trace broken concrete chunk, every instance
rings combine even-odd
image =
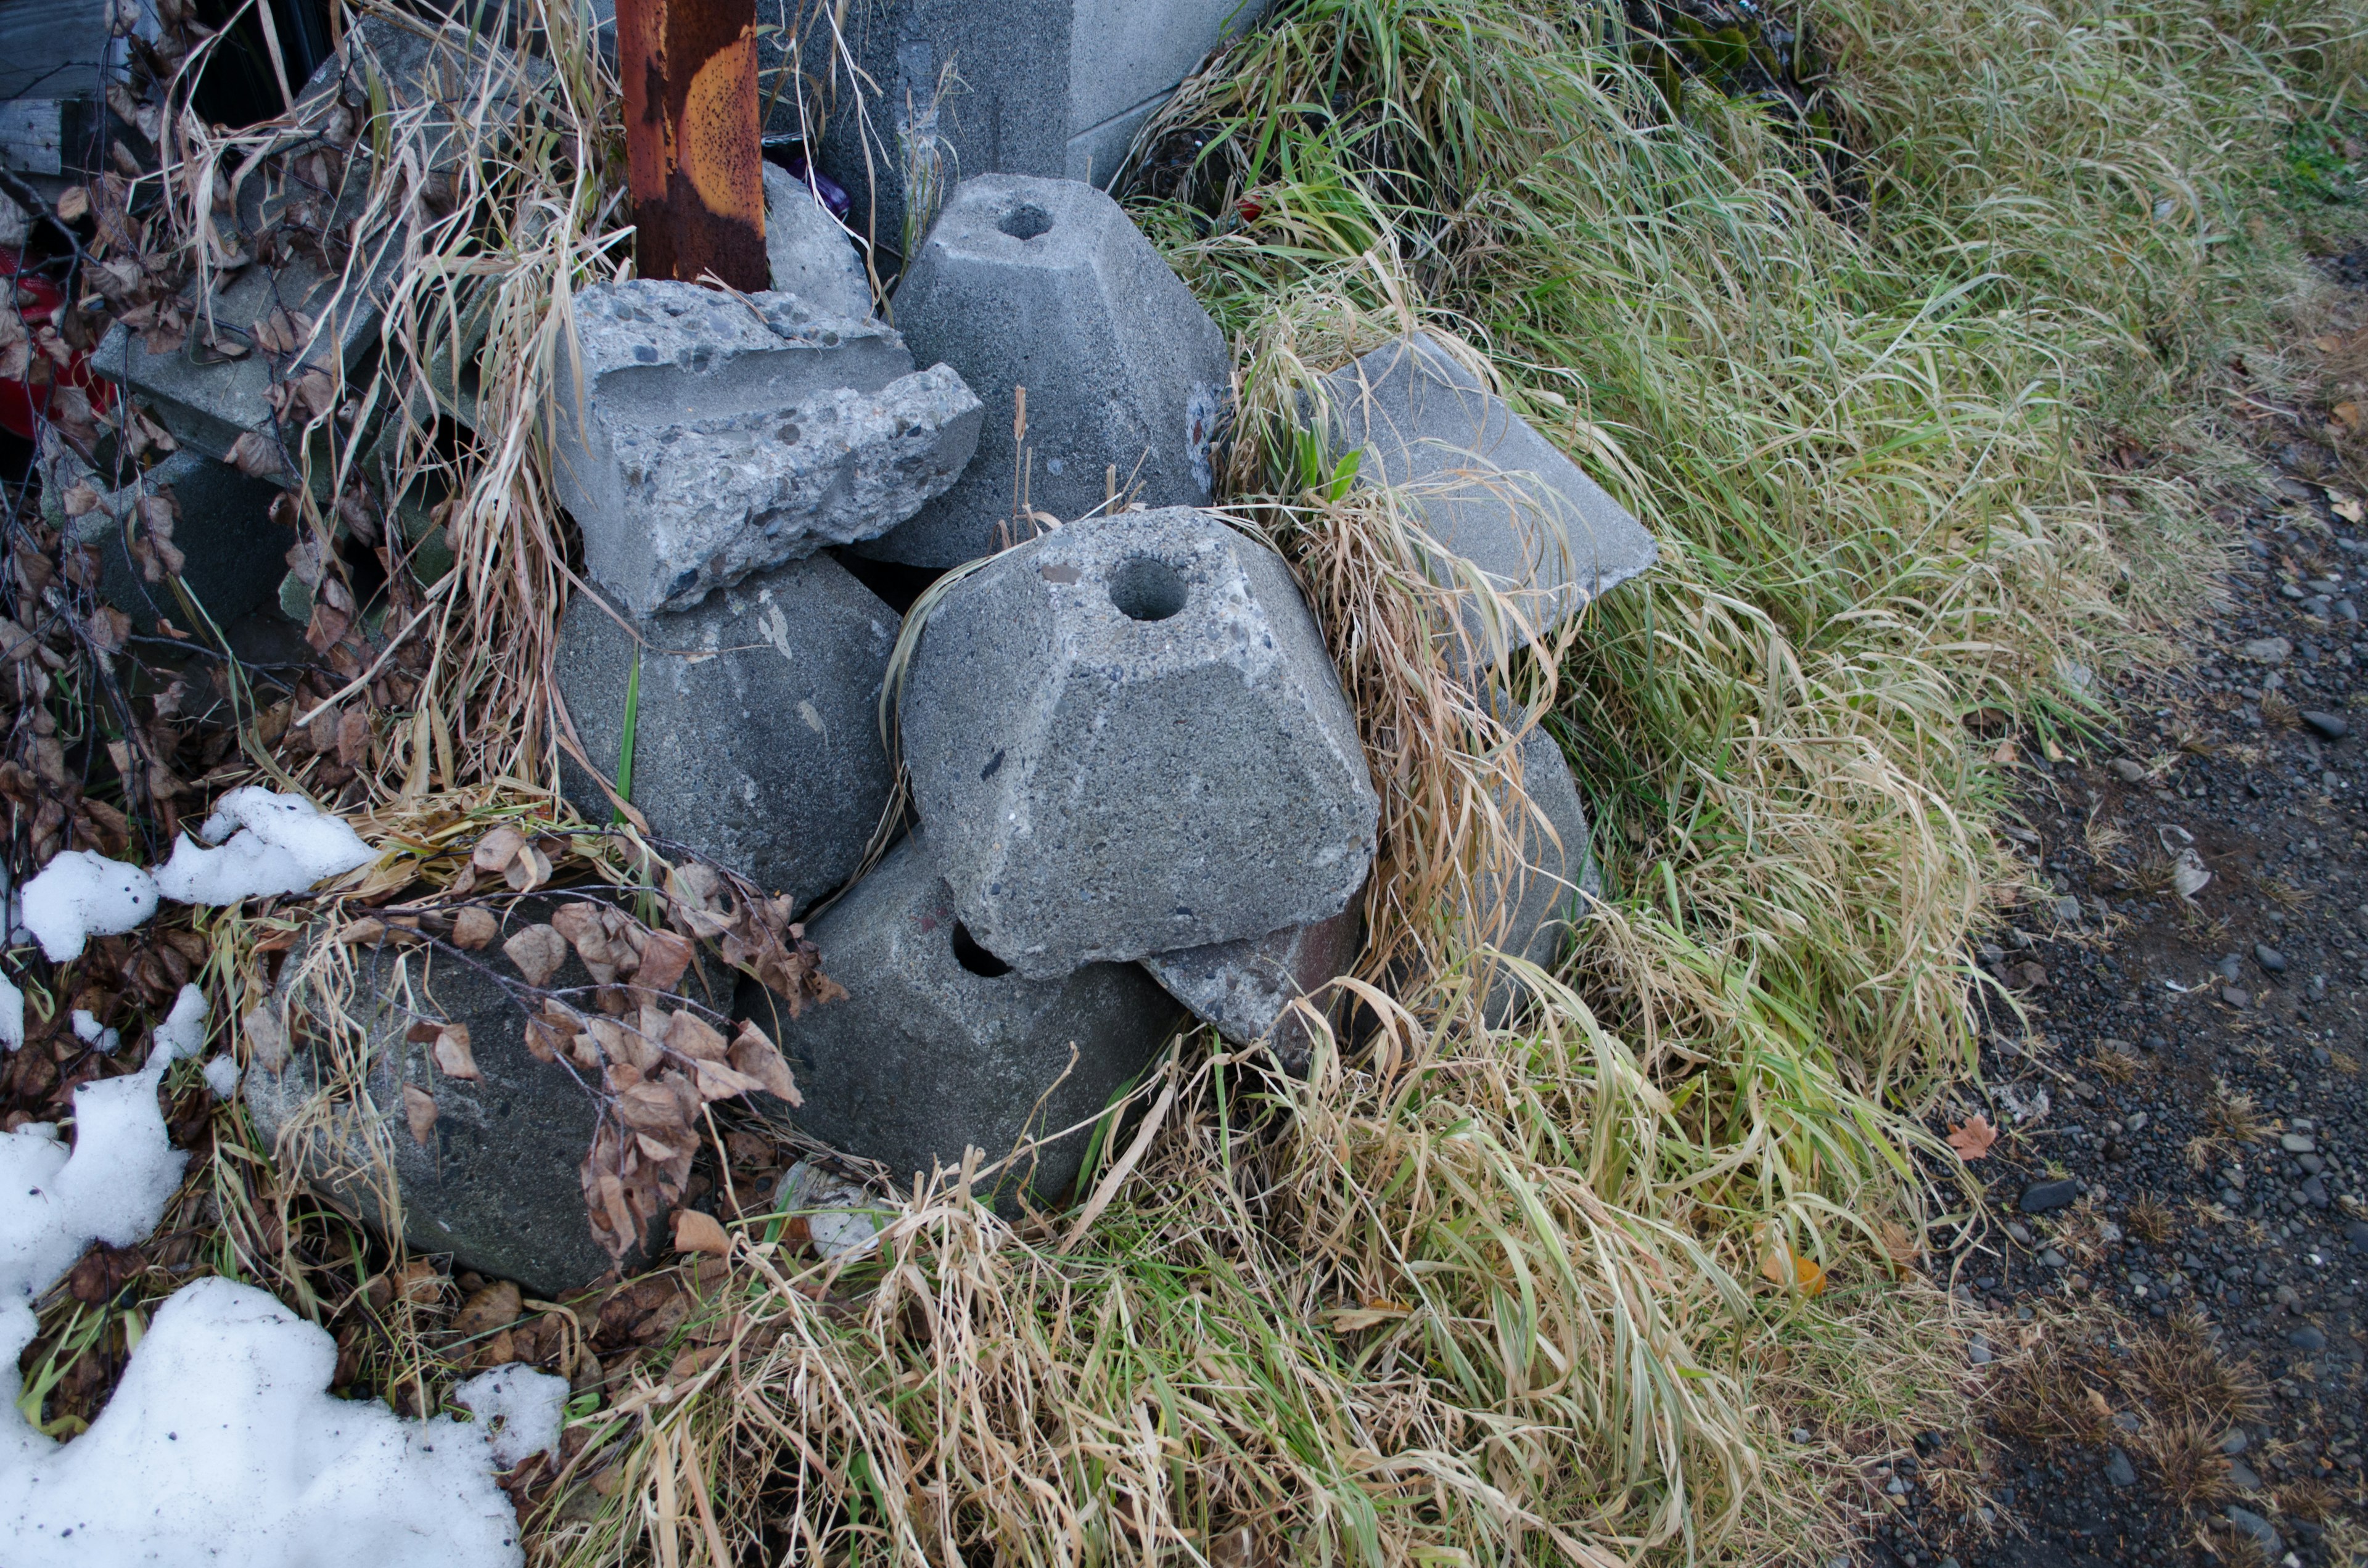
[[[1354,898],[1346,909],[1326,920],[1283,929],[1261,937],[1202,947],[1145,958],[1143,965],[1167,991],[1236,1045],[1267,1041],[1287,1072],[1304,1074],[1316,1038],[1304,1015],[1290,1006],[1353,971],[1362,945],[1362,900]]]
[[[612,784],[619,778],[629,689],[639,660],[630,795],[661,843],[685,847],[807,905],[853,875],[887,805],[893,778],[879,727],[877,701],[899,618],[828,556],[814,556],[725,589],[692,611],[623,625],[590,594],[576,595],[562,619],[554,666],[560,693],[586,755]],[[566,796],[595,820],[609,819],[609,797],[570,760],[561,769]]]
[[[743,413],[656,426],[624,424],[611,437],[617,492],[576,512],[594,575],[638,611],[681,609],[751,573],[879,533],[953,483],[977,444],[981,405],[951,368],[941,365],[900,378],[876,392],[833,388],[778,411]]]
[[[849,234],[820,202],[808,182],[768,162],[762,170],[766,201],[765,232],[771,290],[797,296],[819,312],[860,320],[871,316],[873,302],[867,271]]]
[[[1491,873],[1482,892],[1479,907],[1484,915],[1502,904],[1502,922],[1489,938],[1493,947],[1551,972],[1561,960],[1588,899],[1601,897],[1602,882],[1591,848],[1591,829],[1570,767],[1557,742],[1542,726],[1532,729],[1520,744],[1521,786],[1536,811],[1520,812],[1521,869],[1511,876]],[[1489,979],[1484,1011],[1491,1028],[1507,1027],[1529,997],[1531,989],[1508,968]]]
[[[1362,883],[1374,851],[1378,804],[1352,715],[1313,617],[1280,556],[1212,516],[1184,507],[1087,519],[1000,556],[957,584],[935,608],[918,642],[903,692],[902,739],[929,847],[978,941],[1030,978],[1053,978],[1079,966],[1252,937],[1338,915]]]
[[[177,450],[122,485],[110,488],[55,433],[44,432],[42,506],[46,519],[77,544],[96,545],[100,560],[99,597],[133,619],[137,631],[152,635],[161,617],[185,633],[199,633],[168,579],[151,582],[128,543],[147,534],[148,521],[139,514],[142,501],[169,494],[177,505],[170,542],[182,554],[181,584],[218,628],[268,599],[284,572],[289,532],[268,519],[276,488],[193,450]],[[66,496],[84,484],[97,494],[97,507],[73,518],[65,515]]]
[[[1544,636],[1594,598],[1653,565],[1657,546],[1638,522],[1428,335],[1418,333],[1367,355],[1324,380],[1322,415],[1334,458],[1358,451],[1360,482],[1397,488],[1441,550],[1470,562],[1514,597],[1532,639]],[[1497,642],[1478,624],[1466,625],[1484,650]],[[1444,585],[1452,575],[1443,563],[1431,575]]]
[[[1094,964],[1046,983],[1012,972],[972,938],[924,846],[909,837],[808,928],[825,971],[848,989],[848,997],[791,1019],[752,983],[742,988],[744,1011],[780,1041],[802,1093],[803,1107],[758,1102],[831,1146],[882,1164],[901,1189],[939,1166],[959,1168],[966,1147],[981,1150],[983,1165],[1008,1158],[1021,1140],[1089,1124],[1022,1158],[1017,1170],[991,1182],[1008,1209],[1022,1180],[1042,1199],[1056,1199],[1076,1180],[1094,1119],[1150,1062],[1181,1012],[1137,965]]]
[[[903,339],[882,323],[820,313],[791,294],[768,293],[738,298],[670,280],[636,280],[588,289],[575,300],[575,355],[558,378],[552,411],[556,493],[582,527],[589,572],[635,615],[689,606],[734,575],[808,552],[855,530],[888,528],[959,472],[975,440],[977,408],[951,372],[937,369],[916,378]],[[882,512],[867,516],[853,498],[859,490]],[[718,483],[733,494],[719,505]]]
[[[1229,398],[1231,359],[1222,333],[1117,204],[1093,187],[1073,181],[989,175],[961,183],[894,295],[895,320],[917,358],[951,364],[986,405],[977,455],[959,483],[900,528],[856,549],[875,559],[947,568],[1040,531],[1017,506],[1070,521],[1105,506],[1112,492],[1148,507],[1208,505],[1213,494],[1212,450]],[[1018,387],[1027,392],[1025,439],[1014,439]]]
[[[245,1074],[244,1094],[258,1131],[317,1191],[382,1227],[381,1175],[392,1167],[406,1242],[416,1253],[452,1255],[458,1267],[519,1282],[536,1295],[552,1299],[587,1284],[613,1266],[589,1224],[579,1173],[598,1119],[592,1094],[561,1063],[538,1061],[526,1047],[527,1010],[503,984],[523,980],[503,950],[504,938],[549,918],[551,901],[529,899],[505,911],[497,938],[468,958],[419,947],[352,948],[353,983],[342,1009],[361,1029],[354,1044],[333,1048],[326,985],[306,943],[287,961],[272,1006],[297,1050],[276,1063],[258,1058]],[[438,1070],[432,1046],[406,1038],[423,1021],[464,1025],[477,1080],[451,1077]],[[427,1146],[416,1142],[405,1124],[405,1087],[431,1096],[436,1112]],[[338,1050],[349,1051],[367,1098],[336,1092]],[[571,950],[549,985],[588,988],[593,981]]]

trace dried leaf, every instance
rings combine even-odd
[[[277,442],[263,432],[248,431],[238,437],[226,454],[226,460],[243,473],[254,478],[268,478],[283,472],[286,465]]]
[[[1774,1284],[1797,1290],[1805,1296],[1814,1297],[1821,1293],[1826,1284],[1826,1272],[1815,1260],[1792,1255],[1788,1249],[1779,1247],[1770,1250],[1763,1259],[1761,1273]]]
[[[663,1133],[669,1131],[687,1131],[677,1098],[671,1091],[660,1085],[641,1084],[623,1090],[617,1098],[617,1115],[626,1125],[637,1130]]]
[[[488,946],[498,933],[498,922],[491,912],[481,907],[471,906],[461,910],[454,918],[453,940],[457,946],[468,950],[479,950]]]
[[[258,1006],[248,1012],[241,1022],[248,1043],[250,1062],[267,1072],[276,1074],[285,1066],[289,1055],[286,1033],[278,1017],[268,1006]]]
[[[529,892],[548,882],[553,874],[552,864],[544,853],[530,843],[522,846],[505,872],[506,879],[512,889],[519,892]]]
[[[633,976],[637,983],[652,991],[663,993],[673,990],[688,969],[694,953],[692,943],[677,932],[659,930],[647,933]]]
[[[87,483],[77,483],[64,491],[62,500],[64,515],[70,518],[78,518],[95,511],[100,504],[100,494]]]
[[[636,1144],[643,1153],[653,1159],[662,1163],[668,1162],[679,1157],[681,1152],[644,1132],[636,1132],[635,1137]]]
[[[697,1077],[698,1089],[702,1098],[712,1101],[728,1098],[765,1086],[759,1080],[739,1073],[727,1065],[694,1057],[692,1065]]]
[[[343,714],[339,723],[336,744],[336,754],[339,761],[347,767],[358,768],[367,760],[371,733],[368,716],[359,707]]]
[[[480,840],[472,852],[471,862],[476,869],[489,872],[504,871],[526,843],[525,836],[514,827],[505,825],[495,829]]]
[[[2346,400],[2334,405],[2331,411],[2334,420],[2347,431],[2356,433],[2361,429],[2363,422],[2362,409],[2358,402]]]
[[[565,961],[569,952],[564,938],[550,925],[539,924],[525,928],[511,937],[504,945],[503,950],[511,960],[529,985],[539,988],[546,985]]]
[[[734,1070],[757,1082],[768,1093],[786,1102],[793,1109],[803,1104],[790,1067],[777,1048],[752,1021],[744,1021],[730,1048],[729,1060]]]
[[[350,923],[339,933],[338,941],[347,945],[374,945],[384,939],[389,930],[385,922],[375,917],[365,917]]]
[[[674,1013],[667,1025],[664,1038],[667,1046],[681,1054],[711,1062],[725,1062],[730,1059],[727,1043],[720,1032],[688,1010]]]
[[[2361,499],[2347,495],[2332,499],[2330,505],[2334,513],[2351,524],[2358,525],[2368,520],[2368,507],[2364,507]]]
[[[451,1077],[470,1081],[482,1081],[482,1075],[473,1059],[469,1030],[465,1024],[455,1022],[444,1025],[436,1038],[433,1053],[438,1070]]]
[[[55,204],[57,215],[63,221],[70,223],[79,221],[89,213],[91,206],[88,189],[84,185],[70,186],[59,195]]]
[[[1996,1141],[1998,1134],[1983,1113],[1977,1113],[1967,1121],[1952,1128],[1944,1141],[1959,1153],[1962,1159],[1969,1162],[1986,1156]]]
[[[701,1253],[720,1256],[728,1256],[732,1249],[729,1235],[712,1216],[693,1209],[679,1210],[675,1217],[674,1245],[677,1252]]]
[[[518,1285],[503,1280],[472,1293],[450,1324],[453,1333],[463,1337],[475,1337],[515,1324],[523,1312],[523,1300]]]
[[[438,1116],[437,1103],[431,1095],[416,1085],[406,1084],[402,1090],[406,1121],[414,1142],[424,1148],[429,1144]]]

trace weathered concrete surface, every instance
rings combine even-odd
[[[384,1226],[373,1148],[388,1156],[399,1196],[405,1241],[417,1253],[452,1255],[458,1267],[520,1282],[533,1294],[551,1299],[591,1282],[612,1265],[590,1227],[578,1175],[597,1125],[593,1096],[564,1063],[540,1062],[525,1048],[526,1014],[495,977],[521,978],[501,949],[508,935],[549,918],[550,900],[524,900],[504,915],[501,935],[484,950],[466,956],[392,946],[353,949],[354,986],[345,1007],[367,1035],[366,1098],[375,1126],[363,1124],[347,1096],[332,1099],[337,1117],[290,1127],[335,1074],[318,1024],[328,1014],[313,985],[302,981],[307,948],[290,954],[272,1006],[293,1047],[278,1070],[258,1059],[245,1074],[244,1096],[261,1137],[318,1190],[374,1225]],[[451,1078],[434,1069],[431,1046],[405,1039],[413,1023],[430,1021],[465,1023],[481,1082]],[[406,1126],[403,1089],[407,1084],[433,1096],[438,1114],[427,1147],[416,1142]],[[572,952],[551,986],[589,986],[593,980]]]
[[[759,1103],[835,1148],[881,1162],[903,1187],[938,1165],[959,1166],[966,1146],[982,1150],[982,1164],[1005,1159],[1020,1141],[1089,1121],[1151,1062],[1182,1012],[1137,965],[1086,965],[1054,982],[1034,982],[1010,971],[970,940],[925,845],[909,836],[808,929],[825,971],[848,990],[848,996],[791,1020],[753,985],[742,987],[743,1009],[780,1040],[803,1096],[799,1110],[768,1099]],[[1042,1201],[1059,1198],[1076,1178],[1090,1135],[1082,1129],[1034,1153],[996,1187],[1007,1209],[1023,1180]]]
[[[954,0],[858,0],[834,16],[855,63],[875,85],[866,118],[854,113],[846,69],[831,72],[832,33],[817,17],[798,40],[807,77],[820,88],[804,113],[786,98],[775,110],[768,131],[793,134],[821,123],[820,165],[855,194],[854,226],[893,251],[905,250],[908,210],[906,144],[935,146],[935,177],[1000,173],[1066,177],[1109,187],[1138,127],[1210,49],[1254,26],[1267,9],[1266,0],[1004,0],[989,6]],[[767,71],[781,63],[785,42],[768,40]]]
[[[1656,557],[1656,542],[1636,520],[1429,336],[1418,333],[1365,356],[1324,380],[1321,415],[1333,455],[1360,452],[1360,483],[1397,487],[1440,548],[1472,562],[1516,597],[1533,636],[1543,636],[1601,594],[1651,567]],[[1470,625],[1474,640],[1488,647],[1479,626]],[[1448,582],[1443,565],[1432,575]]]
[[[687,608],[721,586],[831,545],[867,540],[906,517],[953,483],[977,444],[982,406],[951,369],[942,365],[895,380],[876,392],[842,388],[813,393],[790,408],[690,420],[656,427],[623,424],[611,433],[615,486],[576,514],[598,579],[639,611]]]
[[[1034,523],[1014,519],[1021,445],[1013,436],[1018,387],[1027,388],[1028,508],[1071,521],[1106,504],[1111,467],[1131,500],[1148,506],[1206,505],[1213,495],[1212,444],[1219,437],[1230,387],[1231,360],[1223,335],[1120,208],[1100,191],[1077,182],[993,175],[962,182],[894,295],[895,321],[917,358],[951,364],[986,406],[976,457],[955,486],[900,527],[859,548],[864,555],[924,566],[949,567],[1034,534]]]
[[[51,437],[44,442],[42,506],[46,521],[67,531],[74,543],[96,545],[101,564],[99,597],[132,618],[139,632],[154,635],[160,617],[186,633],[198,633],[168,580],[150,583],[127,548],[126,523],[136,537],[145,529],[137,514],[142,500],[168,494],[179,504],[172,540],[184,555],[182,584],[217,626],[223,626],[272,596],[285,571],[289,534],[268,517],[277,489],[192,450],[175,451],[129,483],[109,489],[63,441]],[[97,494],[97,507],[77,517],[65,517],[66,494],[85,483]]]
[[[635,615],[695,604],[732,574],[753,569],[791,533],[788,516],[753,517],[678,504],[696,492],[716,453],[703,447],[679,464],[657,461],[669,432],[772,433],[782,471],[823,477],[817,494],[829,499],[831,477],[869,472],[882,499],[899,494],[913,501],[968,457],[962,439],[975,426],[976,410],[941,373],[912,380],[912,358],[895,331],[878,322],[823,314],[790,294],[764,293],[740,300],[678,282],[633,280],[585,290],[575,301],[575,365],[581,371],[581,402],[573,378],[562,373],[552,411],[556,492],[584,529],[586,568]],[[868,455],[833,471],[825,444],[838,434],[865,438]],[[918,415],[928,416],[918,442],[894,434]],[[817,446],[799,448],[799,434],[810,419],[817,425]],[[753,533],[736,551],[718,549],[736,529]],[[652,515],[646,508],[670,497],[677,503]],[[842,393],[882,394],[868,402],[841,398]],[[907,460],[918,467],[887,482]],[[756,477],[751,499],[766,488]]]
[[[1507,914],[1492,945],[1551,972],[1562,959],[1588,898],[1600,898],[1603,885],[1591,848],[1591,829],[1570,767],[1557,743],[1541,725],[1524,738],[1520,750],[1523,790],[1546,821],[1542,825],[1532,812],[1520,814],[1522,869],[1513,876],[1490,875],[1479,899],[1484,912],[1504,903]],[[1508,970],[1500,970],[1490,977],[1484,1009],[1492,1028],[1509,1024],[1530,997],[1529,988]]]
[[[873,302],[866,269],[850,236],[816,198],[809,184],[778,165],[766,164],[762,176],[766,196],[766,239],[771,290],[793,294],[820,312],[861,320],[873,314]]]
[[[1287,1072],[1304,1074],[1316,1038],[1304,1015],[1290,1006],[1354,970],[1363,941],[1362,899],[1359,896],[1337,915],[1313,924],[1290,927],[1256,938],[1212,945],[1148,957],[1142,963],[1165,989],[1230,1041],[1242,1045],[1266,1040]],[[1316,1003],[1327,1015],[1338,1013],[1338,997]]]
[[[642,643],[588,595],[576,595],[562,619],[555,666],[558,688],[587,756],[610,782],[617,780],[628,689],[638,648],[640,669],[631,798],[658,837],[712,858],[805,906],[852,875],[887,803],[893,778],[880,734],[876,703],[899,619],[836,562],[815,555],[721,591],[694,610],[636,622]],[[612,811],[605,793],[573,762],[562,763],[567,797],[598,821]]]
[[[1362,883],[1373,855],[1378,805],[1351,713],[1315,622],[1280,556],[1208,514],[1172,508],[1090,519],[1003,554],[958,584],[936,607],[917,644],[903,695],[901,736],[929,848],[979,942],[1027,976],[1053,978],[1079,966],[1258,937],[1338,914]]]

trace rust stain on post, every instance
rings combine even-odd
[[[630,185],[637,228],[637,261],[641,277],[694,281],[709,271],[734,289],[757,292],[769,286],[763,225],[763,196],[754,0],[617,0],[619,61],[625,94]]]

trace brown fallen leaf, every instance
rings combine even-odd
[[[489,910],[472,906],[461,910],[454,918],[453,939],[457,946],[469,950],[479,950],[490,944],[498,932],[498,922]]]
[[[697,1088],[702,1098],[712,1101],[728,1098],[765,1086],[759,1080],[742,1074],[723,1063],[693,1057],[692,1065],[697,1076]]]
[[[666,1046],[681,1054],[708,1062],[723,1062],[728,1061],[728,1047],[723,1036],[712,1027],[688,1010],[674,1013],[666,1027],[664,1037]]]
[[[489,872],[504,871],[526,843],[524,835],[513,827],[504,826],[495,829],[479,841],[472,855],[472,867]]]
[[[1998,1133],[1983,1113],[1977,1113],[1967,1121],[1952,1128],[1944,1141],[1960,1154],[1961,1159],[1968,1162],[1984,1157],[1997,1141]]]
[[[516,892],[529,892],[550,881],[553,873],[552,863],[543,852],[530,843],[521,847],[504,874],[510,887]]]
[[[538,988],[546,985],[567,959],[568,948],[564,937],[549,924],[540,924],[527,927],[514,935],[504,944],[503,950],[516,965],[529,984]]]
[[[472,1337],[507,1327],[517,1321],[523,1312],[522,1292],[514,1282],[501,1281],[484,1288],[472,1294],[453,1318],[450,1326],[455,1334],[464,1337]]]
[[[627,1127],[662,1134],[684,1130],[684,1120],[678,1101],[671,1090],[656,1085],[638,1084],[623,1090],[617,1098],[617,1116]]]
[[[2334,421],[2348,432],[2356,433],[2361,429],[2363,420],[2362,409],[2359,403],[2348,400],[2338,403],[2330,411]]]
[[[1815,1260],[1790,1254],[1788,1249],[1779,1247],[1770,1250],[1763,1260],[1761,1273],[1774,1284],[1797,1290],[1804,1296],[1814,1297],[1821,1293],[1826,1284],[1826,1271]]]
[[[404,1085],[403,1091],[404,1112],[410,1133],[416,1143],[423,1147],[428,1146],[438,1118],[438,1107],[433,1096],[416,1085]]]
[[[690,942],[677,932],[657,930],[649,933],[643,944],[634,979],[636,983],[652,991],[663,993],[673,990],[691,961],[694,950]]]
[[[730,1252],[730,1238],[720,1223],[712,1216],[692,1208],[678,1210],[675,1218],[674,1244],[677,1252],[694,1252],[726,1257]]]
[[[451,1077],[470,1081],[482,1081],[482,1075],[473,1059],[469,1028],[465,1024],[455,1022],[443,1025],[436,1039],[433,1052],[438,1070]]]
[[[786,1102],[792,1108],[802,1108],[803,1100],[789,1066],[776,1046],[750,1021],[744,1020],[732,1044],[728,1059],[734,1070],[757,1082],[766,1091]]]

